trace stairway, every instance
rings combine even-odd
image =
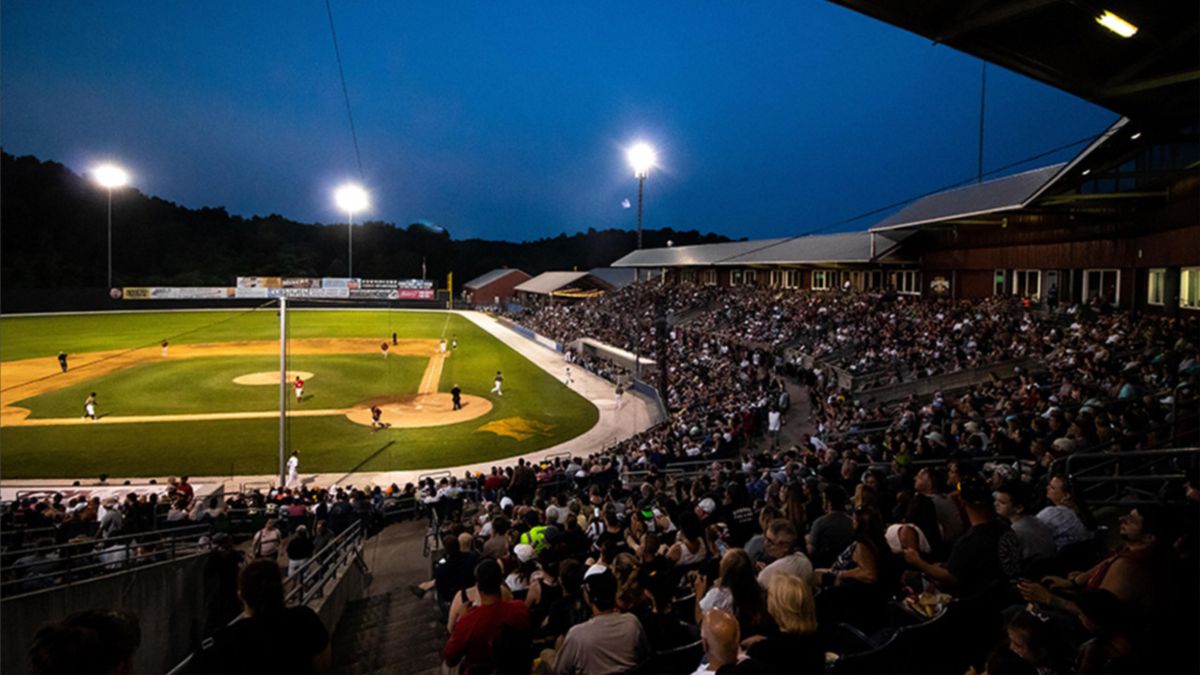
[[[422,544],[426,528],[424,523],[405,522],[389,526],[367,542],[363,557],[371,571],[372,579],[364,598],[348,603],[332,637],[333,672],[360,674],[436,674],[441,672],[440,651],[447,637],[438,608],[431,595],[419,600],[407,589],[410,583],[429,578],[430,561],[422,555]]]
[[[447,638],[435,603],[429,599],[418,599],[405,588],[361,599],[348,605],[333,638],[334,671],[341,673],[356,673],[436,674],[440,672],[440,649]]]

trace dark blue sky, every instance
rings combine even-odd
[[[663,165],[648,178],[645,225],[758,237],[796,234],[975,175],[980,65],[978,60],[830,4],[813,0],[734,2],[332,2],[372,206],[368,217],[402,224],[424,218],[449,228],[454,236],[523,240],[589,228],[634,227],[635,210],[621,208],[622,198],[636,199],[636,185],[622,149],[638,138],[656,145]],[[192,207],[221,206],[241,215],[277,213],[308,222],[343,222],[329,196],[334,185],[358,174],[323,0],[247,1],[5,0],[1,6],[4,150],[59,161],[81,173],[102,158],[126,164],[140,190]],[[1116,115],[996,67],[989,67],[985,171],[1101,131]],[[861,230],[879,217],[850,226]]]

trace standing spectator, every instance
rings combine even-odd
[[[628,671],[641,664],[650,655],[646,635],[639,621],[633,614],[621,614],[616,606],[617,580],[611,571],[606,570],[588,575],[583,582],[584,596],[593,613],[592,619],[570,628],[554,662],[557,675],[600,675]]]
[[[189,667],[189,673],[305,673],[324,672],[329,669],[331,657],[329,633],[315,612],[306,606],[286,607],[284,603],[283,580],[279,568],[272,560],[258,560],[247,565],[239,574],[239,592],[243,605],[242,616],[235,622],[215,632],[210,639],[204,641]]]
[[[474,578],[480,604],[457,621],[443,651],[444,662],[452,668],[461,664],[459,671],[462,675],[497,672],[527,672],[530,668],[530,631],[528,611],[524,603],[502,599],[502,572],[498,563],[492,560],[484,560],[475,567]]]
[[[234,548],[229,533],[219,532],[212,537],[213,547],[205,563],[206,588],[211,589],[207,604],[207,616],[205,624],[205,633],[211,632],[228,624],[239,612],[241,608],[237,593],[239,571],[243,562],[243,553]]]
[[[190,506],[195,497],[194,489],[189,482],[189,476],[183,475],[176,487],[176,491],[185,498],[186,504]]]
[[[287,576],[290,577],[294,575],[310,560],[314,553],[314,547],[313,542],[309,535],[308,528],[304,525],[299,525],[296,529],[294,535],[287,546],[288,567]]]
[[[276,518],[268,517],[263,528],[255,534],[252,540],[252,549],[253,557],[257,559],[267,558],[273,561],[277,559],[280,545],[282,541],[282,532],[276,528]]]

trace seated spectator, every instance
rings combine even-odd
[[[936,559],[935,550],[941,551],[941,537],[936,515],[936,508],[932,499],[926,495],[917,493],[908,497],[900,522],[889,525],[885,531],[885,538],[891,551],[895,554],[900,554],[903,548],[915,548],[926,558]]]
[[[661,652],[694,642],[696,638],[695,627],[680,621],[674,610],[674,596],[677,586],[674,576],[669,568],[642,565],[639,569],[639,580],[641,586],[649,597],[650,602],[635,608],[634,612],[645,630],[650,648],[653,652]]]
[[[740,549],[730,549],[721,559],[718,578],[710,589],[707,577],[701,573],[692,573],[694,595],[698,600],[695,610],[696,622],[700,625],[705,614],[712,609],[723,609],[735,615],[742,627],[742,633],[746,636],[765,634],[771,629],[769,615],[766,610],[764,592],[758,583],[753,566],[745,552]]]
[[[824,651],[817,637],[817,618],[814,598],[808,582],[803,577],[785,574],[779,574],[772,577],[767,596],[767,608],[780,632],[759,639],[752,637],[742,643],[748,647],[748,655],[755,660],[763,663],[770,672],[816,674],[823,673],[825,666]]]
[[[854,539],[854,526],[850,515],[846,514],[847,493],[840,485],[830,484],[825,487],[822,497],[825,514],[814,521],[809,534],[808,547],[809,556],[815,566],[830,566],[837,557]]]
[[[945,494],[946,476],[941,470],[929,467],[924,467],[918,471],[914,481],[914,490],[918,493],[929,497],[934,503],[942,540],[947,544],[952,544],[964,530],[964,526],[960,512]]]
[[[617,581],[612,572],[606,570],[588,575],[583,582],[584,596],[594,615],[591,619],[570,629],[555,659],[555,671],[560,675],[603,675],[631,670],[646,660],[649,655],[649,646],[645,632],[634,614],[620,614],[616,606]]]
[[[995,509],[998,516],[1007,521],[1020,542],[1022,563],[1025,568],[1032,564],[1045,564],[1053,559],[1057,551],[1053,531],[1042,520],[1027,515],[1029,492],[1025,485],[1016,481],[1007,481],[995,489]]]
[[[273,561],[260,559],[245,565],[239,576],[239,595],[243,604],[243,615],[235,622],[218,630],[208,639],[204,640],[189,667],[189,673],[301,673],[324,672],[329,669],[331,656],[329,634],[316,613],[306,606],[285,607],[280,567]]]
[[[286,552],[288,560],[288,567],[287,576],[290,577],[294,575],[311,559],[314,554],[313,542],[305,525],[301,525],[296,528],[295,534],[287,545]]]
[[[741,638],[739,630],[739,622],[729,613],[720,609],[712,609],[708,614],[701,629],[701,638],[704,649],[705,660],[692,675],[711,675],[721,673],[751,673],[762,672],[762,668],[751,660],[741,649]]]
[[[1046,494],[1050,504],[1037,513],[1036,517],[1051,529],[1059,552],[1073,544],[1082,543],[1090,540],[1092,535],[1079,516],[1078,508],[1074,501],[1072,489],[1068,480],[1061,476],[1055,476],[1048,482]]]
[[[964,479],[959,498],[965,509],[970,527],[954,544],[945,565],[934,564],[924,560],[917,549],[903,548],[903,555],[908,564],[929,577],[947,590],[963,597],[974,596],[1014,577],[1020,570],[1020,543],[1007,524],[996,517],[993,500],[989,486],[981,477],[971,476]]]
[[[502,593],[502,571],[498,563],[492,560],[482,560],[474,569],[475,588],[478,595],[478,605],[465,612],[456,622],[452,633],[443,650],[443,659],[449,667],[461,666],[459,672],[463,675],[478,673],[529,671],[530,660],[530,631],[528,610],[523,603],[504,599]],[[509,670],[505,665],[521,669]]]
[[[88,610],[70,615],[61,622],[42,627],[35,636],[29,652],[31,672],[38,674],[83,673],[126,674],[135,672],[133,661],[141,639],[140,625],[137,616],[127,612],[108,610]]]
[[[806,580],[812,578],[813,566],[808,557],[796,549],[798,533],[791,520],[780,518],[770,523],[764,535],[764,551],[772,562],[760,571],[757,578],[759,584],[764,590],[769,588],[772,577],[778,574],[786,574],[796,576]]]

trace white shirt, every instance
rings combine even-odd
[[[779,432],[781,428],[781,416],[780,412],[776,410],[773,410],[768,413],[768,430],[772,432]]]

